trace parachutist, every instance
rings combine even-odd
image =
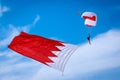
[[[92,12],[84,12],[81,17],[85,19],[85,20],[84,24],[89,28],[93,28],[91,27],[96,26],[97,22],[97,17],[96,13]],[[91,45],[90,32],[91,31],[89,31],[87,39],[89,44]]]
[[[91,45],[90,34],[89,32],[88,35],[87,39],[90,45]]]

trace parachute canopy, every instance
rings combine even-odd
[[[97,15],[93,12],[84,12],[81,17],[85,19],[85,20],[84,24],[88,27],[96,26],[97,19]]]
[[[33,59],[42,63],[53,68],[60,70],[60,71],[64,71],[65,66],[69,58],[74,52],[77,48],[78,46],[73,45],[64,43],[59,41],[54,40],[45,38],[40,36],[28,34],[24,32],[21,32],[20,35],[16,36],[13,40],[8,47],[13,50],[19,53],[20,54]]]

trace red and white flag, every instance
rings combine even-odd
[[[58,41],[50,39],[45,38],[40,36],[28,34],[24,32],[21,32],[19,35],[14,38],[8,47],[13,50],[23,55],[38,61],[46,65],[59,70],[62,71],[64,71],[65,66],[67,62],[71,55],[75,52],[78,47],[79,46],[71,45],[73,44],[68,44]]]

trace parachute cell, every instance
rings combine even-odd
[[[88,27],[96,26],[97,19],[97,15],[93,12],[84,12],[81,17],[85,19],[85,20],[84,24]]]

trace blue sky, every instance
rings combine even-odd
[[[40,34],[41,35],[47,37],[56,36],[62,39],[62,38],[65,39],[65,42],[74,43],[76,44],[81,43],[86,41],[86,37],[83,37],[87,35],[87,30],[83,23],[84,22],[82,18],[77,13],[79,10],[82,14],[85,11],[91,11],[95,12],[98,16],[98,23],[96,27],[92,30],[92,37],[96,36],[98,34],[105,32],[114,27],[115,28],[119,28],[119,19],[120,19],[119,15],[120,11],[119,6],[119,1],[117,0],[99,1],[88,1],[74,0],[52,0],[53,1],[45,0],[44,1],[38,0],[33,0],[35,1],[29,0],[20,0],[16,1],[14,0],[8,1],[10,0],[3,0],[5,1],[1,1],[2,5],[6,5],[6,6],[10,7],[10,11],[1,18],[2,21],[1,22],[2,25],[7,26],[7,24],[12,24],[16,26],[22,26],[28,24],[29,24],[33,21],[37,14],[38,15],[39,15],[41,19],[40,20],[36,25],[35,27],[31,29],[30,33]],[[103,26],[104,25],[106,26]],[[75,40],[72,40],[73,39]]]
[[[57,80],[57,78],[59,78],[59,80],[93,80],[119,80],[120,78],[119,73],[120,75],[120,63],[118,62],[120,59],[120,46],[119,48],[120,42],[120,25],[120,14],[120,1],[118,0],[84,0],[30,0],[0,0],[0,80],[20,80],[17,78],[23,78],[23,80],[29,79],[30,80],[39,80],[41,79],[48,80],[50,76],[52,76],[51,80]],[[11,41],[14,36],[19,34],[21,31],[25,31],[25,32],[42,36],[49,38],[55,39],[72,44],[76,45],[80,47],[76,53],[76,55],[73,54],[71,61],[69,61],[64,77],[61,77],[59,73],[58,72],[53,70],[54,69],[47,68],[43,65],[37,62],[22,56],[8,49],[7,46]],[[91,29],[92,47],[89,46],[86,39],[88,32],[88,28],[84,25],[84,21],[81,17],[81,14],[86,11],[91,11],[96,13],[98,17],[97,24],[96,26]],[[75,66],[68,68],[70,66],[75,63],[76,62]],[[87,66],[91,66],[90,70],[89,68],[88,70]],[[90,65],[96,66],[95,69]],[[48,75],[46,79],[44,75]],[[71,71],[75,69],[77,69],[72,73],[73,72]],[[55,77],[55,72],[58,77],[57,77]],[[80,12],[80,15],[78,15],[78,12]],[[81,58],[79,63],[79,57]],[[81,68],[76,68],[78,66]],[[39,73],[43,73],[42,75]],[[10,79],[8,78],[12,76]],[[28,77],[31,76],[32,78]],[[28,66],[25,65],[28,64]],[[78,57],[76,56],[79,55]]]

